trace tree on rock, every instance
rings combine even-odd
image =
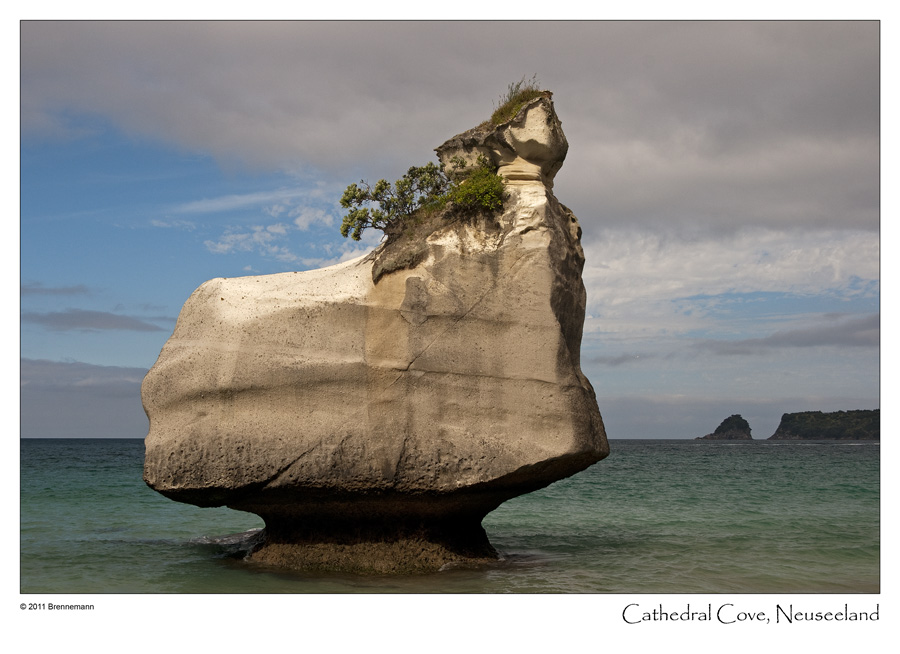
[[[443,166],[430,163],[420,167],[410,167],[406,174],[392,185],[386,179],[380,179],[373,187],[364,181],[348,185],[339,204],[350,211],[343,219],[341,234],[359,241],[364,229],[371,227],[385,231],[398,224],[403,224],[413,219],[417,213],[440,210],[449,205],[464,213],[471,214],[480,211],[494,212],[501,209],[505,195],[503,178],[498,175],[495,167],[485,157],[480,157],[474,166],[469,166],[461,159],[454,159],[452,180],[446,173]]]
[[[441,168],[432,162],[420,167],[410,167],[406,174],[392,185],[386,179],[381,179],[373,187],[361,180],[360,185],[354,183],[348,186],[340,201],[341,206],[351,210],[344,218],[341,228],[341,234],[345,237],[350,236],[359,242],[363,230],[369,227],[383,230],[395,222],[410,218],[421,208],[438,203],[448,189],[449,181]],[[370,205],[378,205],[377,209]]]

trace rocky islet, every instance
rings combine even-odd
[[[783,414],[776,432],[766,440],[880,440],[880,410],[858,410],[830,412],[810,411]],[[748,440],[752,439],[749,423],[737,413],[724,420],[714,432],[694,440]]]
[[[748,440],[752,439],[749,423],[739,414],[735,414],[724,420],[714,432],[698,438],[698,440]]]

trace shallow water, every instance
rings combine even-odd
[[[242,547],[263,522],[256,516],[223,508],[203,509],[167,500],[142,483],[143,441],[123,439],[21,440],[21,593],[871,593],[879,591],[880,527],[880,445],[867,442],[740,442],[613,440],[610,457],[577,475],[504,504],[485,518],[484,527],[503,560],[488,566],[406,577],[301,574],[265,568],[241,560]]]

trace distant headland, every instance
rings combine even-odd
[[[816,411],[783,414],[781,421],[776,431],[768,440],[880,440],[880,409],[873,410],[856,410],[827,413]]]
[[[825,413],[818,411],[811,411],[783,414],[779,426],[769,440],[880,440],[880,409],[873,410],[856,410]],[[694,439],[697,440],[752,440],[749,423],[737,413],[722,422],[713,433]]]

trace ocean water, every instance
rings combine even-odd
[[[510,500],[486,517],[483,525],[503,561],[483,567],[404,577],[299,574],[246,563],[241,557],[249,537],[263,525],[257,516],[223,508],[203,509],[167,500],[142,482],[143,441],[124,439],[22,439],[21,444],[20,592],[27,593],[642,593],[876,593],[880,591],[880,445],[872,442],[719,442],[676,440],[612,440],[610,457],[583,472],[533,493]]]

